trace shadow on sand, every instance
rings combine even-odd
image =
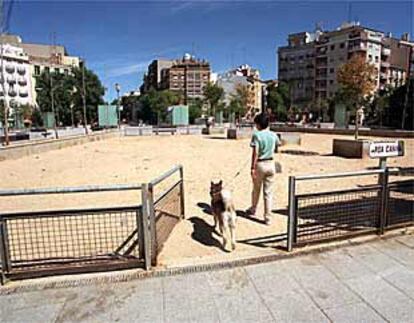
[[[189,219],[193,226],[193,231],[191,235],[192,239],[206,246],[220,248],[218,249],[223,250],[222,244],[218,239],[213,236],[214,232],[217,236],[217,233],[215,229],[214,226],[210,225],[204,220],[197,217],[193,217]]]

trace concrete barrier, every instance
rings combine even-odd
[[[281,140],[281,144],[284,145],[301,145],[301,138],[300,134],[296,133],[280,133],[278,132],[279,137]]]
[[[153,134],[153,127],[151,126],[143,126],[141,127],[125,127],[124,130],[124,135],[127,136],[149,136]]]
[[[362,140],[340,139],[333,139],[333,155],[342,157],[351,158],[365,158],[369,157],[369,150],[370,140]]]
[[[202,128],[203,130],[204,126],[197,125],[187,126],[177,127],[177,132],[178,134],[187,135],[201,135],[202,133]]]
[[[202,130],[202,134],[209,135],[214,135],[223,134],[225,133],[225,129],[224,127],[220,127],[216,126],[218,127],[214,127],[204,128]]]
[[[354,129],[343,129],[333,128],[335,129],[327,128],[312,128],[290,127],[284,127],[275,125],[271,125],[270,130],[277,132],[295,132],[299,133],[320,134],[343,135],[354,136]],[[359,129],[359,135],[364,136],[380,137],[403,138],[414,138],[414,131],[397,130],[383,129]]]
[[[227,129],[227,139],[242,139],[249,138],[252,136],[253,130],[252,128],[240,128],[234,129],[236,128],[229,128],[231,129]]]
[[[94,133],[87,136],[81,136],[58,139],[54,139],[42,140],[32,142],[28,142],[0,148],[0,161],[17,159],[23,157],[41,153],[54,150],[62,149],[64,148],[96,141],[112,138],[119,136],[119,131],[115,130],[114,131],[102,133]]]

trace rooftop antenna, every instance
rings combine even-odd
[[[323,29],[323,23],[322,21],[318,21],[315,25],[315,31],[322,31]]]
[[[351,23],[352,15],[352,3],[350,0],[348,3],[348,22]]]

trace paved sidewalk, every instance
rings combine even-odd
[[[414,322],[414,234],[343,248],[321,254],[316,254],[235,269],[135,281],[121,283],[20,293],[0,297],[0,322],[224,322],[388,322]]]

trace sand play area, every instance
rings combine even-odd
[[[169,266],[196,263],[206,259],[224,259],[242,255],[273,252],[285,243],[288,179],[289,175],[328,173],[362,170],[379,165],[377,160],[345,159],[331,156],[333,138],[340,138],[341,136],[302,134],[302,145],[282,146],[275,158],[282,164],[282,173],[277,175],[275,187],[274,217],[270,226],[265,225],[259,211],[257,219],[243,216],[238,217],[237,238],[237,250],[232,254],[224,252],[220,247],[220,238],[212,230],[213,218],[206,211],[206,207],[209,203],[209,186],[211,180],[221,179],[232,188],[236,208],[241,211],[249,208],[251,185],[249,166],[250,151],[249,140],[229,140],[215,136],[179,136],[123,137],[90,143],[13,160],[0,161],[1,180],[0,189],[52,187],[62,187],[105,184],[137,184],[151,180],[178,163],[184,166],[186,219],[177,226],[165,246],[160,258],[161,265]],[[18,211],[126,205],[135,205],[140,203],[141,192],[130,192],[77,194],[61,196],[51,195],[9,198],[0,198],[0,212]],[[376,177],[371,176],[364,178],[349,178],[345,180],[327,180],[300,184],[299,192],[314,192],[353,187],[375,183]],[[414,149],[414,139],[405,139],[406,157],[388,159],[389,166],[414,167],[413,153]],[[157,188],[156,195],[163,189],[162,185]],[[241,175],[234,177],[239,170]]]

